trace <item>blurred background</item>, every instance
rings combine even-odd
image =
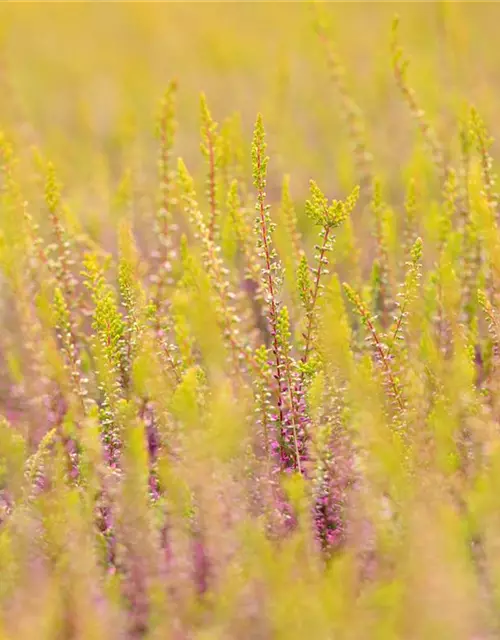
[[[270,171],[279,185],[283,172],[291,173],[293,194],[300,199],[311,175],[329,191],[350,189],[354,179],[350,144],[337,93],[331,81],[324,49],[314,29],[314,12],[310,3],[126,3],[2,4],[0,8],[1,94],[0,127],[10,130],[19,145],[36,145],[53,161],[72,198],[91,199],[94,207],[104,207],[104,194],[115,187],[127,166],[133,169],[137,179],[155,169],[156,156],[153,149],[154,118],[161,95],[171,78],[179,79],[179,131],[177,149],[194,172],[202,161],[199,151],[199,92],[205,91],[215,119],[221,122],[238,112],[245,142],[249,143],[257,111],[262,111],[269,139]],[[369,150],[373,154],[378,173],[395,190],[423,152],[414,123],[398,91],[392,74],[389,48],[392,16],[397,12],[401,16],[400,40],[410,61],[409,81],[445,145],[455,144],[457,119],[467,104],[475,104],[494,135],[498,134],[500,51],[496,45],[500,7],[495,3],[323,3],[331,43],[345,69],[345,85],[365,117]]]

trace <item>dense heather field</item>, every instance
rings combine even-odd
[[[454,3],[372,4],[240,3],[1,5],[0,13],[0,640],[275,640],[492,640],[500,637],[500,205],[496,191],[495,136],[500,134],[498,4]]]

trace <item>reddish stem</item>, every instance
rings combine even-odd
[[[283,424],[282,393],[281,360],[279,352],[278,336],[277,331],[277,313],[273,281],[271,273],[271,264],[269,248],[267,238],[267,228],[265,216],[264,201],[264,194],[259,186],[259,210],[263,240],[266,264],[267,280],[269,290],[270,304],[270,317],[273,336],[273,348],[275,353],[276,367],[276,378],[278,386],[277,392],[278,394],[278,403],[279,419],[280,425]],[[258,174],[261,174],[261,150],[259,147],[257,157]]]
[[[371,333],[376,346],[377,351],[386,371],[390,383],[393,389],[396,399],[401,410],[404,410],[404,406],[401,399],[399,391],[393,376],[392,371],[383,349],[382,345],[379,340],[377,333],[368,315],[363,311],[363,316],[368,327]]]
[[[310,310],[308,314],[308,324],[306,330],[305,339],[306,341],[304,353],[302,357],[302,362],[305,364],[308,358],[311,346],[310,344],[312,335],[312,330],[314,317],[313,315],[318,295],[323,262],[326,254],[328,240],[331,229],[330,227],[325,227],[325,232],[321,249],[320,250],[319,262],[316,274]]]

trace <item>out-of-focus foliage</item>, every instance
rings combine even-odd
[[[200,3],[81,3],[0,5],[0,590],[0,640],[218,639],[492,639],[500,636],[500,550],[500,211],[496,185],[500,58],[494,43],[500,11],[493,3]]]

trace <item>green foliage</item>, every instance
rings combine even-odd
[[[323,5],[230,3],[223,9],[201,2],[194,17],[181,3],[116,5],[103,23],[102,6],[89,4],[70,9],[2,9],[0,180],[0,639],[237,638],[498,638],[500,631],[499,475],[500,371],[500,238],[495,149],[497,100],[491,90],[498,72],[493,8],[403,3],[386,43],[393,6]],[[179,80],[169,81],[153,116],[160,84],[174,67]],[[407,111],[418,128],[414,137]]]
[[[311,200],[307,200],[305,208],[306,212],[315,224],[323,226],[327,228],[335,228],[340,226],[348,217],[354,208],[359,195],[359,187],[355,188],[345,201],[339,201],[333,200],[329,206],[328,199],[324,195],[313,179],[310,183],[311,195]]]

